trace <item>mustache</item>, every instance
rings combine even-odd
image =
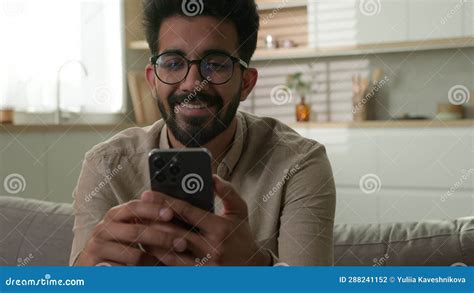
[[[223,108],[223,99],[219,96],[213,96],[201,93],[196,93],[198,94],[175,94],[171,95],[168,99],[169,106],[173,109],[175,105],[179,105],[189,103],[195,101],[199,101],[205,103],[207,103],[209,107],[216,106],[219,108]]]

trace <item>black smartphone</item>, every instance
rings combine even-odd
[[[203,148],[189,148],[177,150],[171,149],[167,150],[157,149],[152,150],[149,154],[149,166],[151,185],[151,190],[165,194],[187,202],[205,211],[214,212],[214,203],[212,173],[212,157],[209,151]],[[180,218],[174,218],[173,222],[183,226],[188,229],[196,230],[191,225],[184,223]]]

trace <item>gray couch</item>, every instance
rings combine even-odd
[[[336,266],[391,266],[414,265],[425,266],[474,265],[474,216],[450,221],[429,221],[421,223],[371,224],[354,225],[348,224],[336,225],[334,240],[334,258]],[[72,230],[73,223],[72,208],[70,204],[62,204],[0,196],[0,265],[7,266],[67,266],[73,237]]]

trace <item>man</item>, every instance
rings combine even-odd
[[[86,154],[81,174],[73,194],[75,215],[74,236],[70,265],[164,265],[168,266],[217,265],[252,265],[267,266],[282,262],[292,265],[333,265],[332,241],[335,207],[335,188],[330,165],[324,147],[319,143],[303,138],[286,126],[271,118],[263,118],[237,111],[240,102],[246,99],[256,84],[258,71],[248,66],[256,47],[259,20],[254,0],[217,0],[203,1],[198,14],[191,10],[202,1],[149,0],[144,3],[146,33],[152,55],[151,62],[146,68],[146,76],[163,118],[150,127],[129,129],[98,145]],[[154,148],[170,148],[181,149],[187,147],[206,147],[213,156],[214,192],[217,201],[216,214],[209,213],[166,195],[150,191],[147,160],[148,153]],[[177,215],[190,224],[199,227],[199,233],[188,231],[170,222]]]

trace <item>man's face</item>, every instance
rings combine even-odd
[[[236,62],[231,80],[221,85],[213,85],[200,74],[199,64],[192,65],[186,79],[177,84],[170,85],[163,82],[155,76],[153,71],[147,68],[147,78],[152,86],[161,113],[171,131],[178,141],[188,147],[196,147],[204,145],[226,130],[233,120],[240,102],[245,99],[248,94],[246,90],[242,91],[245,81],[243,69]],[[201,59],[207,55],[209,51],[221,51],[238,58],[238,38],[235,26],[231,23],[207,16],[189,17],[177,16],[168,18],[163,22],[160,29],[158,54],[166,52],[179,52],[189,60]]]

